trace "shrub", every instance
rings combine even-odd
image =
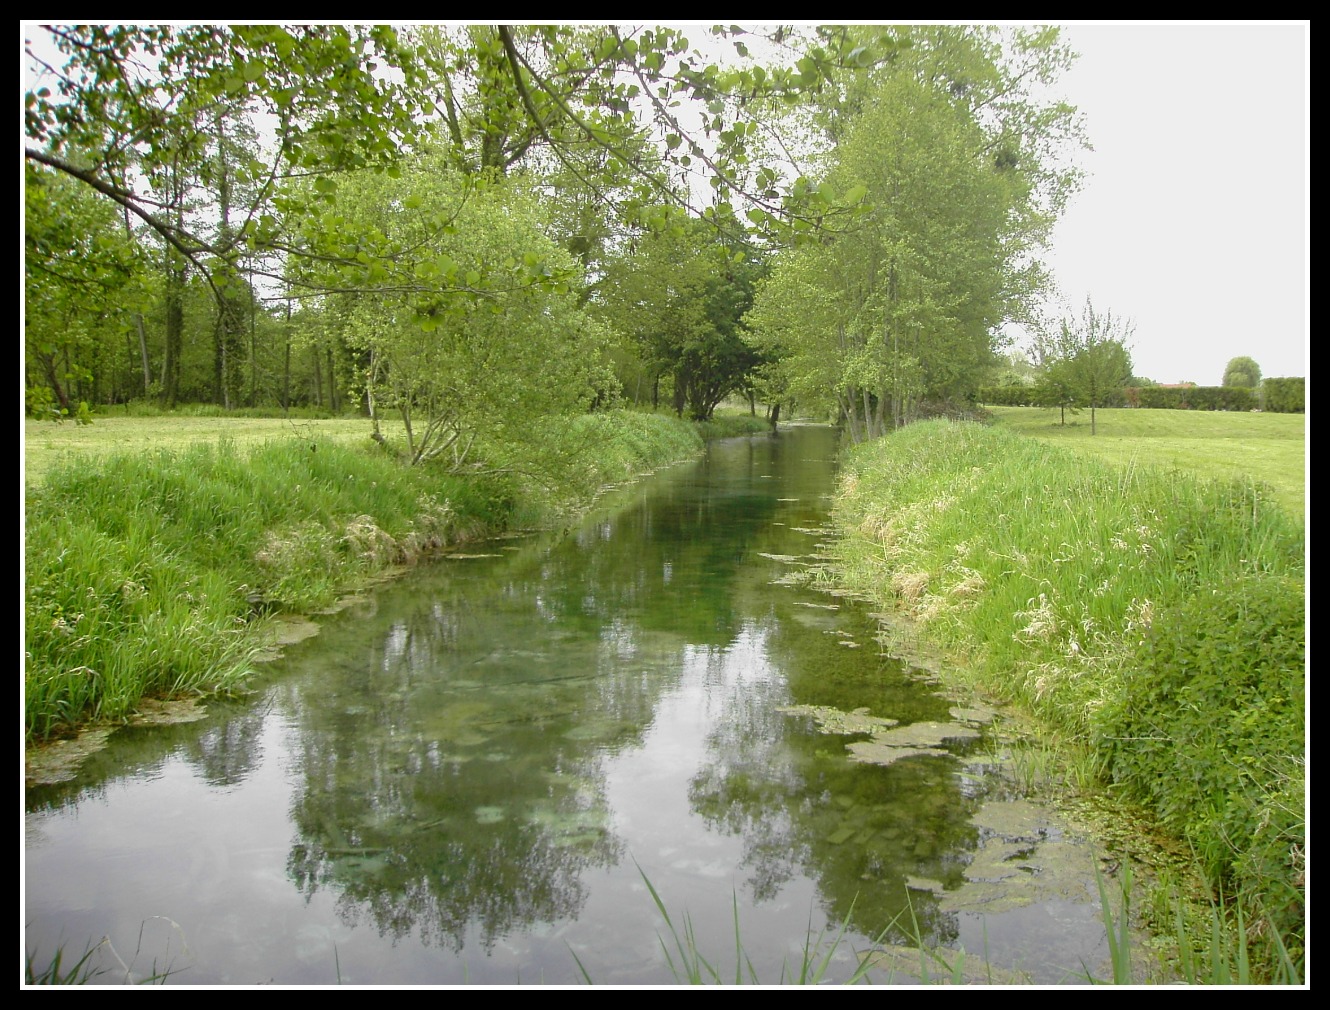
[[[1204,588],[1175,606],[1161,608],[1130,661],[1126,690],[1101,712],[1113,779],[1153,806],[1164,823],[1190,841],[1215,886],[1246,897],[1288,943],[1302,938],[1303,904],[1301,877],[1305,835],[1302,803],[1304,746],[1305,603],[1303,585],[1295,579],[1259,573],[1220,588]]]
[[[1305,411],[1305,378],[1267,378],[1262,383],[1261,394],[1265,410],[1278,413],[1301,413]]]

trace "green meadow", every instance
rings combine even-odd
[[[1294,516],[1303,516],[1305,509],[1307,416],[1299,414],[1250,413],[1114,408],[1097,410],[1097,434],[1091,436],[1088,412],[1069,413],[1063,426],[1057,409],[1021,407],[992,407],[991,411],[998,425],[1018,433],[1065,446],[1115,464],[1176,469],[1205,477],[1248,478],[1269,485],[1275,499]]]

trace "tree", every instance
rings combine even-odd
[[[113,384],[117,365],[124,365],[118,338],[129,333],[131,314],[142,304],[142,266],[112,207],[69,178],[30,163],[25,169],[24,262],[24,310],[25,352],[29,370],[26,383],[27,408],[37,416],[74,416],[79,399],[96,403],[98,390]]]
[[[1056,330],[1044,334],[1036,340],[1035,350],[1050,385],[1065,387],[1091,408],[1092,435],[1096,433],[1096,408],[1102,404],[1109,391],[1123,388],[1132,376],[1132,365],[1128,347],[1135,325],[1108,311],[1099,313],[1088,296],[1078,318],[1066,313],[1056,324]]]
[[[791,386],[821,385],[820,398],[835,396],[853,439],[872,438],[913,418],[922,399],[960,397],[977,386],[991,366],[1002,323],[1025,315],[1043,277],[1033,258],[1077,177],[1061,165],[1062,148],[1078,142],[1075,111],[1060,104],[1046,105],[1032,95],[1033,82],[1048,80],[1069,58],[1053,32],[1016,33],[1002,42],[989,30],[942,26],[918,31],[912,47],[881,66],[842,74],[815,120],[835,146],[822,181],[802,183],[813,194],[825,187],[857,202],[859,214],[833,231],[819,231],[816,244],[781,255],[751,317],[756,343],[786,355],[796,373]]]
[[[399,250],[389,273],[370,266],[365,288],[330,296],[325,312],[356,360],[356,389],[364,394],[372,417],[382,410],[397,412],[405,424],[408,458],[415,463],[441,457],[457,469],[476,460],[475,449],[484,449],[492,466],[501,454],[510,465],[517,447],[530,442],[530,434],[560,415],[584,411],[608,381],[603,352],[605,329],[578,305],[579,266],[574,258],[542,233],[538,202],[520,183],[463,176],[435,156],[405,164],[397,178],[366,171],[343,181],[339,209],[346,227]]]
[[[1222,385],[1228,387],[1234,387],[1254,389],[1260,385],[1261,377],[1261,370],[1256,361],[1249,357],[1241,356],[1232,359],[1228,362],[1223,375]]]
[[[605,207],[621,222],[657,226],[669,207],[684,207],[733,235],[742,231],[732,200],[771,233],[836,214],[836,202],[823,186],[814,205],[779,182],[784,174],[759,162],[752,108],[796,103],[844,66],[870,67],[894,52],[899,34],[880,28],[870,41],[801,36],[790,67],[755,65],[739,28],[713,27],[709,37],[733,45],[738,61],[722,65],[675,28],[488,25],[452,29],[272,25],[41,25],[26,50],[36,74],[25,94],[26,161],[61,175],[136,224],[138,238],[152,231],[169,250],[163,261],[162,313],[136,317],[144,394],[157,372],[162,403],[174,406],[182,391],[182,364],[197,356],[187,339],[213,344],[212,398],[232,407],[260,389],[257,295],[279,290],[289,303],[360,292],[383,296],[387,277],[411,311],[486,296],[453,272],[407,277],[398,268],[403,251],[375,234],[347,227],[338,190],[352,174],[368,170],[392,176],[428,145],[455,171],[481,180],[538,171],[563,200],[557,236],[587,269],[580,295],[586,301],[601,278],[596,267],[612,244]],[[204,283],[214,302],[206,331],[184,313],[188,283]],[[336,402],[333,361],[313,358],[315,397]],[[144,318],[160,318],[162,331],[150,349]],[[795,36],[780,28],[773,39],[789,51]],[[70,287],[98,281],[93,270]]]
[[[743,388],[760,355],[743,338],[743,318],[752,303],[754,283],[762,268],[752,249],[717,242],[707,226],[693,218],[683,218],[637,237],[607,269],[607,292],[600,302],[607,320],[624,334],[654,385],[667,375],[672,383],[672,404],[677,414],[707,420],[724,397]]]
[[[478,25],[452,33],[422,30],[417,38],[388,26],[274,25],[225,26],[51,25],[41,27],[61,59],[47,62],[31,44],[27,54],[52,83],[25,92],[26,158],[74,177],[124,208],[169,241],[206,276],[206,256],[223,267],[241,253],[317,257],[356,269],[357,246],[310,247],[291,225],[336,201],[337,175],[367,167],[388,171],[439,122],[453,166],[467,171],[505,173],[538,148],[609,200],[608,186],[625,189],[624,202],[649,215],[651,204],[699,205],[687,174],[705,169],[715,200],[703,213],[723,221],[731,193],[742,193],[770,219],[800,214],[802,204],[777,187],[778,172],[758,169],[751,154],[749,103],[774,97],[793,102],[845,65],[867,66],[891,53],[895,40],[882,30],[871,45],[809,39],[793,67],[721,66],[673,28]],[[212,122],[219,113],[232,120],[263,121],[273,138],[263,151],[229,165],[232,188],[252,194],[246,207],[235,207],[236,226],[209,237],[193,224],[159,212],[146,187],[178,157],[206,167]],[[740,29],[715,27],[710,33],[747,54]],[[705,109],[700,126],[686,128],[681,106],[689,99]],[[586,172],[588,150],[597,152],[605,176]],[[313,179],[313,188],[285,187],[294,178]]]

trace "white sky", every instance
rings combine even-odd
[[[1090,176],[1055,231],[1049,261],[1066,298],[1076,307],[1090,294],[1096,306],[1137,322],[1131,348],[1135,374],[1165,383],[1189,381],[1216,386],[1230,357],[1249,355],[1267,377],[1308,375],[1309,79],[1309,22],[1154,24],[1071,23],[1066,29],[1067,42],[1082,56],[1064,80],[1062,96],[1083,110],[1093,150],[1081,159]]]

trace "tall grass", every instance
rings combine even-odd
[[[746,413],[723,413],[717,412],[709,421],[697,422],[698,429],[706,440],[746,435],[770,433],[770,423],[762,417]]]
[[[182,970],[177,964],[178,956],[189,954],[183,931],[179,924],[163,916],[154,916],[140,924],[137,947],[127,963],[106,935],[94,943],[90,942],[81,956],[71,962],[65,945],[59,945],[47,961],[34,950],[25,952],[24,967],[24,986],[43,985],[162,984]],[[160,960],[155,956],[147,969],[135,968],[144,952],[145,932],[150,925],[164,925],[169,930]],[[181,948],[173,954],[172,945],[178,941]]]
[[[1240,895],[1270,958],[1277,960],[1274,935],[1296,961],[1301,954],[1304,748],[1302,600],[1304,543],[1301,527],[1250,481],[1201,481],[1176,472],[1113,466],[1082,454],[979,425],[929,421],[852,451],[843,472],[837,516],[848,535],[839,546],[842,581],[909,617],[913,632],[949,653],[978,686],[1022,704],[1066,737],[1090,743],[1101,774],[1123,792],[1144,802],[1199,853],[1215,887]]]
[[[370,575],[417,560],[440,547],[588,501],[600,484],[695,452],[702,444],[689,424],[639,415],[607,414],[585,418],[560,431],[563,468],[546,468],[555,484],[534,488],[520,473],[455,475],[427,466],[409,468],[373,445],[363,448],[338,442],[286,439],[244,449],[226,442],[150,452],[75,458],[57,465],[44,481],[28,488],[26,513],[25,724],[29,742],[92,719],[122,720],[144,695],[174,696],[237,690],[248,677],[263,614],[278,610],[305,611],[322,607]]]

